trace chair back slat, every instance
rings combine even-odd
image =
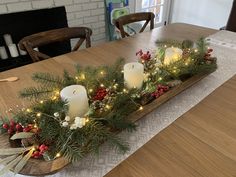
[[[154,27],[154,21],[155,15],[151,12],[139,12],[141,13],[136,13],[122,16],[117,19],[113,21],[115,25],[120,31],[122,38],[126,37],[124,36],[129,36],[129,35],[124,29],[124,25],[125,25],[136,22],[145,21],[145,22],[140,31],[140,33],[144,31],[150,21],[150,29],[151,31]]]
[[[76,38],[80,38],[79,40],[73,49],[73,51],[77,51],[84,41],[86,41],[86,48],[91,47],[91,41],[90,37],[92,34],[92,30],[86,27],[73,27],[71,28],[62,28],[38,33],[28,36],[24,37],[19,43],[20,47],[22,50],[26,50],[29,54],[34,62],[41,60],[41,59],[45,59],[49,58],[49,56],[40,52],[34,50],[34,48],[37,48],[45,46],[49,44],[57,43],[59,42],[68,41],[71,39]]]

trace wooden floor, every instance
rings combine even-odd
[[[235,76],[216,90],[199,104],[185,114],[163,131],[157,135],[135,153],[119,165],[104,177],[236,177],[236,76]]]

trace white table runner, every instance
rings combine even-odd
[[[138,127],[136,132],[131,133],[123,132],[119,135],[130,144],[130,151],[123,155],[117,154],[114,150],[110,149],[105,143],[101,148],[101,152],[98,157],[90,156],[90,155],[82,160],[77,164],[70,165],[60,172],[51,176],[54,177],[102,177],[146,143],[154,136],[164,129],[172,123],[178,118],[197,104],[217,88],[236,74],[236,33],[225,31],[221,31],[209,37],[208,38],[211,44],[211,46],[214,50],[214,54],[218,59],[218,70],[208,76],[180,94],[161,106],[160,107],[137,122],[139,126]],[[14,175],[10,172],[4,176],[9,177]],[[23,175],[21,175],[15,175],[19,177]]]

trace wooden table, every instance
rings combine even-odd
[[[205,99],[192,109],[179,118],[167,128],[153,138],[141,148],[110,172],[104,177],[236,177],[236,91],[236,76],[235,76],[217,89]]]
[[[88,65],[94,65],[109,64],[114,63],[115,60],[120,57],[124,57],[128,61],[132,61],[136,60],[135,52],[141,49],[147,50],[155,47],[155,41],[158,39],[173,39],[180,40],[187,39],[196,40],[203,36],[207,36],[216,32],[216,30],[185,24],[172,24],[167,26],[155,29],[150,32],[148,32],[136,35],[136,36],[112,42],[102,44],[95,47],[90,48],[60,56],[47,60],[25,66],[0,73],[0,78],[5,78],[13,76],[16,76],[20,78],[20,80],[16,82],[12,83],[0,83],[0,113],[5,115],[5,111],[11,108],[15,109],[15,106],[18,105],[21,107],[28,104],[26,101],[18,98],[18,92],[24,88],[31,86],[35,84],[31,79],[31,75],[36,72],[48,72],[58,74],[62,74],[64,69],[67,69],[70,73],[74,73],[75,69],[74,65],[79,64],[83,66]]]
[[[23,88],[31,86],[35,84],[31,79],[31,75],[36,72],[48,72],[56,74],[62,74],[64,69],[66,69],[71,73],[75,73],[74,65],[79,64],[83,66],[88,65],[92,65],[94,66],[104,64],[113,64],[117,58],[122,57],[126,58],[127,61],[135,61],[136,59],[135,52],[141,49],[147,50],[155,48],[155,41],[158,39],[173,39],[180,40],[187,39],[196,40],[203,36],[207,36],[216,32],[215,30],[184,24],[173,24],[168,26],[160,28],[128,38],[108,43],[105,43],[89,49],[85,49],[78,52],[71,53],[40,62],[4,72],[0,73],[0,78],[5,78],[13,76],[18,76],[20,80],[13,83],[0,83],[0,88],[1,92],[0,97],[0,112],[3,114],[10,108],[16,109],[16,105],[23,106],[27,106],[27,102],[18,98],[18,91],[22,90]],[[166,170],[168,173],[168,166],[173,165],[175,170],[178,171],[178,166],[175,161],[173,162],[165,161],[166,157],[173,158],[167,153],[169,152],[178,154],[178,151],[164,151],[167,145],[163,145],[163,149],[155,156],[148,154],[149,149],[144,155],[139,156],[139,159],[143,162],[139,163],[132,163],[138,165],[132,169],[130,166],[130,170],[135,170],[136,172],[132,171],[123,175],[132,176],[140,176],[148,171],[153,172],[147,167],[151,167],[158,170],[154,171],[164,175]],[[179,165],[180,171],[178,176],[190,176],[191,172],[187,167]],[[166,134],[167,143],[173,139],[172,136],[176,139],[176,133]],[[190,164],[191,160],[184,153],[186,149],[182,149],[181,153]],[[120,171],[116,169],[110,175],[119,176]],[[140,175],[136,173],[140,165],[148,168],[141,168]],[[177,142],[183,143],[185,138],[186,137],[180,137]],[[158,143],[153,143],[156,144],[147,148],[158,148]],[[172,150],[178,149],[175,145],[170,143]],[[150,176],[157,176],[156,173],[150,173]],[[186,139],[190,141],[191,137],[190,134]],[[150,165],[146,163],[149,158],[150,161]],[[163,161],[158,161],[161,157]],[[197,155],[196,153],[196,161],[198,160]],[[201,148],[200,144],[198,148]],[[193,161],[194,165],[196,162]]]

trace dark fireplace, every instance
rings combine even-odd
[[[40,32],[52,29],[63,28],[68,26],[66,15],[65,7],[55,7],[57,8],[44,9],[29,11],[14,13],[0,15],[0,46],[4,46],[6,50],[8,57],[7,59],[0,59],[0,71],[2,71],[17,67],[28,64],[32,62],[31,58],[27,55],[21,55],[18,48],[19,57],[13,57],[11,56],[9,48],[6,43],[3,36],[5,34],[11,34],[12,42],[17,45],[22,38],[29,35]],[[71,48],[70,43],[68,40],[67,42],[52,44],[54,45],[49,45],[38,49],[50,56],[56,56],[68,52]]]

